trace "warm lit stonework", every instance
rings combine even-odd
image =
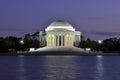
[[[40,34],[40,42],[43,43],[43,41],[46,41],[46,46],[49,47],[56,47],[56,46],[60,47],[64,46],[68,47],[72,47],[77,43],[79,43],[81,39],[80,40],[81,32],[79,31],[75,31],[75,30],[72,25],[65,21],[55,21],[49,25],[45,30],[45,32],[41,31]]]

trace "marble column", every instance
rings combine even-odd
[[[55,40],[55,35],[54,37],[54,47],[56,43]]]
[[[51,48],[52,41],[51,38],[52,40],[51,34],[50,37],[50,44],[49,42]]]
[[[47,46],[50,46],[48,45],[49,43],[49,38],[47,34]]]
[[[55,42],[56,40],[56,44],[55,44],[57,47],[57,34],[55,38],[56,38]]]
[[[67,46],[69,46],[69,35],[68,33],[67,42]]]

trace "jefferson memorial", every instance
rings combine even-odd
[[[77,46],[80,41],[81,41],[81,37],[79,36],[81,36],[81,32],[80,31],[76,31],[74,27],[69,23],[67,21],[63,21],[60,20],[56,21],[55,21],[50,24],[45,30],[46,31],[40,31],[40,39],[41,45],[43,45],[47,47],[72,47]]]

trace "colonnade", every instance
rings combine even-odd
[[[47,39],[47,46],[49,47],[62,46],[69,46],[69,47],[73,46],[73,35],[71,34],[62,34],[56,35],[58,34],[48,34]]]

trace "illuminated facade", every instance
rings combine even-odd
[[[44,34],[45,32],[45,36],[42,36],[43,31],[42,34],[40,31],[41,36],[40,34],[41,41],[43,37],[44,39],[45,37],[46,42],[46,46],[49,47],[64,47],[62,46],[68,47],[72,47],[76,45],[74,44],[78,42],[79,43],[81,39],[80,40],[81,32],[79,31],[75,31],[75,30],[72,26],[72,25],[65,21],[55,21],[52,23],[46,28]],[[41,42],[42,44],[42,41]]]

